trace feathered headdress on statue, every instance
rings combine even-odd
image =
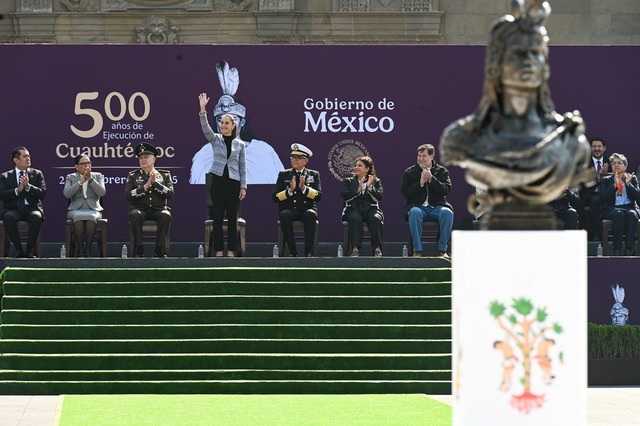
[[[227,61],[220,61],[215,66],[223,94],[214,108],[214,116],[219,116],[223,114],[232,114],[244,118],[246,115],[246,108],[235,100],[234,96],[239,86],[239,74],[237,68],[229,68]]]
[[[621,287],[616,283],[615,285],[611,285],[611,288],[615,302],[610,311],[610,315],[618,314],[622,314],[628,317],[630,311],[622,303],[625,297],[625,291],[623,287]]]

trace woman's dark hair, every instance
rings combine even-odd
[[[369,172],[368,173],[372,175],[375,179],[377,176],[372,158],[369,156],[362,156],[357,158],[356,158],[355,162],[356,164],[359,160],[360,161],[368,168],[369,168]]]
[[[86,154],[78,154],[78,155],[74,157],[74,161],[75,165],[78,165],[81,159],[81,158],[86,157],[88,159],[90,159],[88,155]]]

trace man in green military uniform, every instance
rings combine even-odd
[[[142,240],[142,229],[144,220],[153,220],[157,222],[157,229],[156,244],[154,252],[155,257],[167,258],[168,247],[168,237],[172,219],[167,200],[172,198],[174,194],[172,177],[169,171],[157,169],[154,166],[157,154],[157,149],[149,143],[141,143],[135,147],[135,152],[139,159],[140,168],[129,172],[125,190],[125,198],[132,203],[129,212],[129,227],[133,236],[135,257],[144,257],[144,252]]]

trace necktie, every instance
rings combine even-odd
[[[597,162],[597,172],[600,173],[602,167],[601,162],[599,159]]]
[[[26,203],[24,192],[25,191],[23,191],[19,193],[18,200],[18,205],[19,207],[23,207]],[[25,174],[25,171],[20,171],[19,176],[18,183],[18,187],[21,183],[22,178]]]

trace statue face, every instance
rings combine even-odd
[[[627,317],[624,313],[618,312],[616,312],[611,315],[613,325],[625,325],[626,323]]]
[[[507,87],[511,87],[527,89],[539,88],[544,81],[544,69],[546,62],[544,53],[545,49],[544,43],[537,35],[529,33],[517,33],[508,39],[501,66],[501,74],[502,84]]]

